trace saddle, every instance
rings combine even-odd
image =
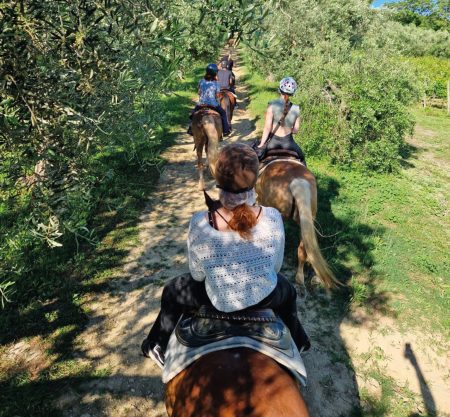
[[[235,312],[237,313],[224,313],[216,310],[210,307],[202,306],[199,310],[192,314],[183,315],[174,331],[179,342],[185,346],[192,348],[200,347],[215,342],[235,337],[248,337],[254,340],[261,342],[270,347],[280,351],[288,351],[291,347],[291,337],[288,329],[279,317],[270,309],[257,309]]]
[[[227,95],[229,99],[232,106],[235,107],[236,102],[236,98],[232,91],[231,91],[228,89],[226,89],[222,88],[220,92],[221,96]]]
[[[259,168],[258,177],[260,177],[267,167],[274,162],[279,161],[291,161],[305,166],[304,162],[302,162],[297,153],[293,151],[289,150],[279,149],[268,150],[265,157],[261,160],[259,164]]]
[[[202,117],[206,115],[220,116],[219,112],[212,106],[208,105],[201,105],[201,108],[194,113],[194,115],[200,114],[199,115]]]

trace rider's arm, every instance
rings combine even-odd
[[[280,236],[279,237],[276,243],[277,247],[276,251],[275,268],[275,272],[279,273],[281,269],[283,263],[285,244],[285,235],[283,222],[281,214],[277,210],[277,221],[276,226],[277,230],[276,236]]]
[[[262,147],[265,143],[272,129],[273,117],[272,105],[271,107],[270,104],[266,111],[265,118],[265,123],[261,140],[259,147]]]
[[[296,120],[292,129],[292,133],[295,134],[299,131],[300,125],[300,115],[299,115]]]
[[[196,242],[199,237],[199,233],[201,233],[201,231],[196,224],[198,219],[198,218],[195,214],[191,219],[189,227],[187,243],[189,265],[189,269],[193,279],[199,281],[204,281],[206,276],[201,262],[200,262],[196,248]]]

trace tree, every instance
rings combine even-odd
[[[450,0],[404,0],[397,2],[389,3],[387,6],[396,12],[395,19],[406,24],[412,24],[436,30],[443,29],[450,31]]]

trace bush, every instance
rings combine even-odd
[[[406,107],[419,96],[419,89],[410,68],[387,49],[381,49],[369,35],[379,16],[366,2],[355,0],[350,1],[336,0],[323,1],[313,6],[306,0],[295,0],[288,11],[275,11],[262,41],[275,46],[265,49],[268,58],[261,60],[255,47],[250,53],[252,65],[266,75],[272,74],[278,78],[290,75],[298,80],[300,88],[294,99],[300,100],[302,112],[301,142],[307,153],[326,155],[334,162],[369,171],[393,172],[399,167],[404,145],[404,136],[412,130],[412,122]]]
[[[3,1],[0,13],[0,178],[0,198],[5,201],[0,208],[0,297],[11,291],[11,283],[19,279],[31,282],[37,274],[43,281],[52,279],[52,261],[63,263],[77,252],[81,243],[96,243],[96,234],[91,223],[103,201],[116,192],[117,184],[131,172],[148,170],[160,163],[161,133],[167,121],[162,103],[164,95],[170,92],[196,60],[214,60],[229,31],[239,27],[243,33],[254,32],[266,11],[263,2],[214,0],[206,3],[188,1],[166,2],[131,0],[125,3],[118,0],[99,2],[94,0],[47,2],[32,0],[27,2]],[[28,299],[17,294],[18,303]]]
[[[430,97],[435,97],[445,99],[447,98],[447,82],[450,81],[450,59],[436,58],[436,57],[428,56],[424,57],[407,58],[406,62],[410,63],[415,70],[418,78],[423,84],[424,93]]]

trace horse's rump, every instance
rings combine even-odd
[[[259,177],[256,185],[256,189],[259,204],[277,208],[285,219],[296,217],[298,221],[298,213],[294,213],[296,208],[294,197],[290,190],[290,185],[293,179],[298,178],[305,178],[311,185],[311,189],[313,193],[312,197],[312,209],[314,216],[316,211],[315,191],[316,183],[313,174],[302,164],[296,160],[291,161],[287,160],[275,160],[266,166]]]
[[[308,413],[296,381],[285,369],[272,359],[251,349],[240,348],[214,352],[202,357],[168,383],[166,389],[166,407],[170,417],[248,417],[252,416],[265,417],[307,417]]]

